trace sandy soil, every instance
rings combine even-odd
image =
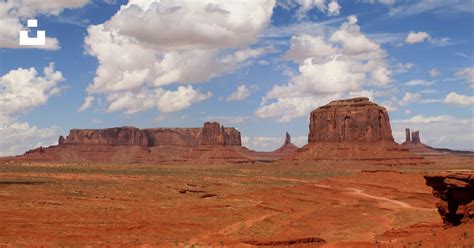
[[[89,164],[45,164],[33,163],[17,164],[13,163],[0,165],[0,246],[88,246],[233,247],[276,246],[319,247],[474,247],[474,225],[463,225],[445,230],[435,207],[436,199],[424,182],[423,175],[437,171],[474,169],[474,157],[437,156],[433,165],[411,167],[379,166],[353,163],[317,162],[306,164],[263,163],[234,165],[194,165],[112,164],[93,165]]]

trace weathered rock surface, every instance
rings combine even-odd
[[[291,142],[291,138],[288,132],[286,132],[284,144],[273,152],[273,153],[282,154],[290,154],[295,152],[299,149],[298,146],[297,146]]]
[[[118,128],[96,129],[72,129],[69,134],[65,139],[65,142],[60,142],[60,144],[65,145],[75,145],[79,144],[84,145],[110,145],[114,146],[121,145],[131,145],[148,146],[148,137],[144,131],[134,127],[116,127]]]
[[[445,225],[450,226],[456,226],[465,223],[469,223],[473,222],[474,218],[474,172],[469,172],[442,173],[424,176],[427,185],[433,188],[433,195],[438,198],[441,200],[436,205]]]
[[[32,161],[88,162],[182,162],[201,159],[207,162],[228,161],[232,163],[250,161],[242,155],[239,149],[241,145],[241,134],[236,128],[225,128],[216,122],[206,122],[203,128],[162,128],[140,129],[133,127],[122,127],[102,129],[73,129],[66,138],[60,137],[57,145],[46,148],[41,147],[27,152],[17,159]],[[203,149],[202,146],[209,146]]]
[[[420,131],[416,131],[410,132],[410,128],[406,128],[405,131],[406,136],[405,140],[401,145],[402,147],[407,149],[411,152],[422,155],[433,155],[440,154],[440,152],[433,148],[422,143],[420,137]]]
[[[393,141],[393,138],[388,114],[385,108],[369,101],[369,99],[364,97],[334,101],[311,112],[309,130],[308,143],[329,142],[375,142],[384,140],[387,141]]]
[[[62,145],[110,145],[114,146],[123,145],[129,145],[148,146],[146,147],[167,145],[176,146],[185,146],[194,147],[200,145],[216,145],[241,146],[240,132],[234,128],[225,128],[216,122],[206,122],[203,128],[163,128],[141,129],[133,127],[122,127],[103,129],[73,129],[65,139],[60,137],[59,144]]]
[[[295,154],[288,157],[287,159],[295,161],[324,161],[328,160],[351,161],[361,161],[385,165],[419,165],[432,163],[425,160],[421,157],[411,153],[405,148],[394,142],[393,138],[388,114],[385,108],[369,101],[368,98],[362,97],[344,100],[334,101],[311,112],[308,139],[308,144],[298,150]]]

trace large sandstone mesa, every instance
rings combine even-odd
[[[469,223],[473,222],[474,216],[474,172],[457,172],[455,173],[442,173],[424,176],[427,185],[433,188],[433,195],[438,198],[440,198],[440,200],[437,204],[438,211],[442,218],[446,226],[456,226],[465,223]]]
[[[365,97],[334,101],[311,112],[309,130],[308,143],[327,142],[376,142],[382,140],[393,141],[393,138],[388,114],[385,108],[371,102]]]
[[[144,146],[161,146],[165,145],[178,146],[185,146],[194,147],[200,145],[216,145],[241,146],[241,136],[239,131],[234,128],[225,128],[216,122],[206,122],[203,128],[163,128],[141,129],[133,127],[124,127],[101,129],[72,129],[69,134],[65,139],[61,136],[59,140],[59,145],[108,145],[117,146],[122,145],[129,146],[133,145]]]
[[[362,161],[372,163],[392,166],[393,165],[417,165],[431,163],[411,153],[394,142],[388,114],[385,108],[369,101],[365,96],[357,98],[334,101],[311,112],[310,117],[308,140],[308,144],[300,149],[293,155],[287,158],[297,163],[300,161],[325,161],[329,160],[348,161]]]
[[[18,157],[19,160],[34,161],[81,162],[182,162],[199,160],[203,162],[229,162],[233,163],[250,162],[243,154],[245,150],[241,145],[241,134],[236,128],[225,128],[216,122],[206,122],[202,128],[160,128],[140,129],[133,127],[122,127],[102,129],[73,129],[66,138],[60,136],[58,145],[45,148],[41,147],[27,152],[22,156]]]

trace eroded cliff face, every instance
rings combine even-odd
[[[427,185],[433,188],[433,195],[440,199],[436,206],[446,226],[456,226],[465,223],[469,223],[473,221],[474,217],[474,172],[459,172],[457,173],[442,173],[424,176]]]
[[[163,128],[141,129],[133,127],[122,127],[103,129],[74,129],[70,131],[69,135],[65,138],[61,136],[59,140],[59,145],[96,145],[127,146],[142,146],[146,147],[159,146],[171,146],[194,147],[201,145],[214,145],[241,146],[241,141],[240,132],[234,128],[225,128],[216,122],[206,122],[203,128]]]
[[[133,145],[144,146],[148,146],[148,138],[145,132],[137,128],[133,127],[116,127],[118,128],[96,129],[72,129],[68,135],[63,142],[59,141],[61,145],[78,145],[76,144],[84,145],[110,145],[114,146],[123,145],[129,146]]]
[[[366,142],[389,141],[393,141],[393,138],[388,114],[385,108],[374,103],[370,102],[368,98],[362,97],[350,99],[334,101],[311,112],[309,130],[308,143],[331,142]]]
[[[133,127],[122,127],[102,129],[72,129],[67,137],[61,136],[58,141],[58,145],[45,148],[41,147],[27,152],[17,159],[28,161],[88,162],[161,162],[183,163],[189,161],[200,161],[204,163],[219,163],[228,162],[233,163],[252,162],[241,154],[244,149],[241,145],[241,134],[236,128],[225,128],[216,122],[206,122],[203,128],[162,128],[140,129]]]

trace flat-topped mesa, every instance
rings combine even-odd
[[[114,146],[123,145],[129,146],[132,145],[144,146],[148,146],[148,138],[145,132],[137,128],[125,126],[126,127],[121,127],[102,129],[72,129],[67,137],[62,141],[60,136],[59,145],[110,145]]]
[[[201,145],[241,146],[241,139],[240,132],[234,128],[225,128],[216,122],[206,122],[203,128],[160,128],[140,129],[133,127],[121,127],[102,129],[75,129],[71,130],[69,135],[65,138],[61,136],[59,139],[59,145],[63,146],[68,145],[100,145],[123,146],[142,146],[146,147],[159,146],[168,146],[195,147]]]
[[[393,138],[388,114],[385,108],[370,101],[365,97],[334,101],[311,112],[310,117],[309,133],[308,138],[308,143],[333,142],[359,142],[363,143],[368,142],[389,141],[393,142]]]

